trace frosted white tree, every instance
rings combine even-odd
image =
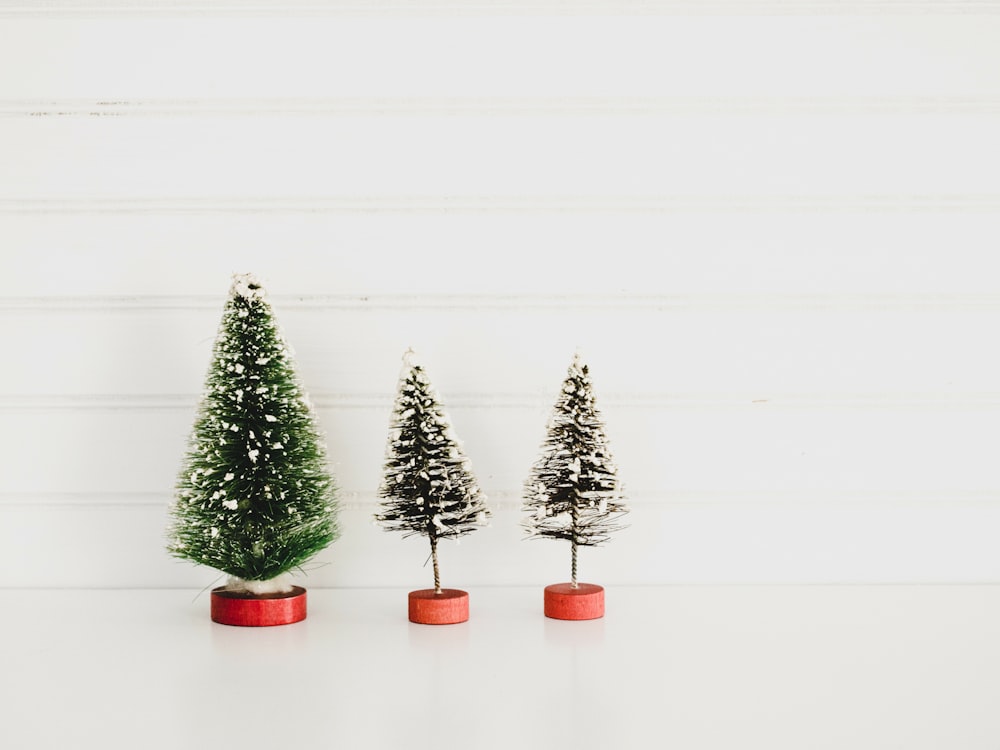
[[[431,548],[435,593],[441,593],[437,540],[462,536],[485,524],[489,515],[485,500],[447,417],[422,367],[414,363],[411,351],[406,353],[392,419],[382,482],[378,493],[382,502],[376,518],[388,530],[402,531],[405,536],[422,534],[428,537]]]
[[[597,546],[607,541],[612,533],[620,529],[619,519],[627,512],[622,495],[617,468],[611,455],[602,420],[596,406],[588,369],[577,355],[572,362],[556,403],[539,459],[535,464],[525,485],[524,509],[528,514],[523,522],[531,537],[565,539],[571,543],[571,584],[577,586],[578,547]]]

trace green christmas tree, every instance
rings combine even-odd
[[[525,486],[525,511],[529,514],[523,523],[531,537],[564,539],[571,543],[571,584],[576,588],[578,547],[597,546],[607,541],[612,533],[622,528],[618,521],[626,512],[616,466],[611,455],[602,420],[596,406],[588,369],[576,355],[571,365],[554,408],[540,457],[533,467]]]
[[[295,374],[291,354],[276,325],[273,312],[262,287],[251,274],[235,276],[224,312],[202,398],[176,491],[168,549],[172,555],[223,571],[231,576],[226,588],[258,594],[291,590],[287,574],[334,541],[338,534],[333,480],[327,470],[325,450],[314,415]]]
[[[392,420],[383,477],[379,492],[382,503],[376,518],[388,530],[401,531],[406,536],[422,534],[428,537],[431,549],[435,593],[441,592],[438,558],[438,541],[462,536],[485,524],[489,515],[485,501],[448,419],[422,367],[413,363],[411,351],[405,358]]]

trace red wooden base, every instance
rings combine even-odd
[[[211,596],[211,619],[215,622],[228,625],[253,627],[283,625],[303,621],[306,617],[306,589],[296,586],[290,592],[284,593],[257,595],[228,591],[223,587],[213,589]]]
[[[433,588],[409,592],[408,598],[409,620],[414,623],[435,625],[452,624],[464,622],[469,619],[469,597],[467,592],[454,589],[442,589],[441,593],[436,594]]]
[[[575,589],[570,583],[560,583],[547,586],[544,593],[544,615],[550,618],[566,620],[586,620],[604,617],[604,588],[598,585],[585,583],[579,583]]]

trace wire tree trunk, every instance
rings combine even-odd
[[[577,557],[578,553],[577,534],[579,519],[578,507],[574,504],[571,510],[572,523],[570,531],[571,535],[571,587],[575,589],[578,588],[577,573]]]
[[[433,570],[435,594],[440,594],[442,591],[440,580],[437,546],[437,536],[430,536],[431,552]]]
[[[571,557],[571,588],[578,588],[577,575],[577,550],[578,546],[574,538],[571,547],[572,552]]]

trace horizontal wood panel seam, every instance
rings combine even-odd
[[[756,408],[905,408],[995,408],[1000,405],[1000,392],[922,393],[887,392],[883,393],[705,393],[701,394],[665,393],[604,393],[599,399],[599,405],[620,408],[647,408],[662,409],[751,407]],[[16,395],[0,395],[0,411],[131,411],[194,410],[200,397],[192,394],[134,394]],[[460,393],[448,395],[445,400],[449,408],[476,409],[538,409],[550,407],[556,394],[506,393]],[[321,409],[358,409],[387,410],[391,408],[393,396],[389,394],[349,394],[314,392],[310,396],[312,404]]]
[[[153,0],[4,0],[0,5],[0,17],[28,18],[165,16],[170,17],[203,16],[414,16],[435,15],[456,16],[494,15],[515,16],[546,15],[586,16],[591,15],[709,15],[724,14],[747,15],[787,15],[988,14],[1000,12],[1000,2],[994,0],[518,0],[511,2],[500,0],[419,0],[412,2],[397,0],[292,0],[284,4],[269,0],[170,0],[166,2]]]
[[[287,310],[479,310],[522,311],[526,310],[577,311],[582,309],[605,310],[609,309],[671,312],[709,310],[841,310],[889,311],[910,310],[1000,310],[1000,294],[964,293],[935,293],[913,294],[878,293],[839,294],[831,293],[801,294],[764,293],[758,294],[628,294],[606,295],[473,294],[379,295],[349,294],[271,295],[274,305]],[[221,311],[223,303],[217,295],[52,295],[0,297],[0,313],[47,313],[72,312],[123,313],[182,310],[199,311]]]
[[[463,195],[412,196],[310,196],[204,197],[0,198],[0,214],[306,214],[313,213],[336,214],[380,213],[415,214],[481,213],[624,213],[759,212],[763,213],[834,212],[1000,212],[1000,193],[981,194],[903,195],[730,195],[573,196]]]
[[[674,491],[630,489],[627,485],[624,489],[627,504],[632,508],[707,506],[735,506],[744,507],[748,505],[809,507],[818,505],[863,508],[875,505],[892,506],[991,505],[1000,504],[1000,489],[972,490],[965,489],[924,491],[837,491],[825,492],[813,490],[743,491]],[[62,508],[69,507],[92,508],[167,508],[173,501],[172,492],[0,492],[0,508]],[[372,509],[379,501],[375,491],[355,490],[341,490],[338,494],[339,506],[346,511],[366,511]],[[490,509],[504,512],[521,511],[523,496],[517,491],[485,489]]]
[[[168,507],[173,501],[173,495],[168,492],[72,492],[42,493],[0,493],[0,508],[6,507],[59,508],[67,507],[118,508],[129,508]],[[340,490],[337,495],[339,507],[345,511],[369,511],[380,501],[374,491],[362,491]],[[493,491],[483,490],[491,509],[502,511],[520,510],[522,501],[520,493],[500,490]],[[653,491],[627,492],[628,501],[631,505],[660,504],[656,501],[664,493]],[[1000,492],[996,500],[1000,501]]]
[[[630,116],[684,114],[966,114],[1000,114],[1000,96],[841,96],[819,97],[795,96],[729,96],[535,97],[471,97],[348,97],[151,99],[142,100],[32,99],[0,99],[0,117],[187,117],[210,116],[397,116],[401,115],[512,116],[563,115],[569,116],[606,115]]]

